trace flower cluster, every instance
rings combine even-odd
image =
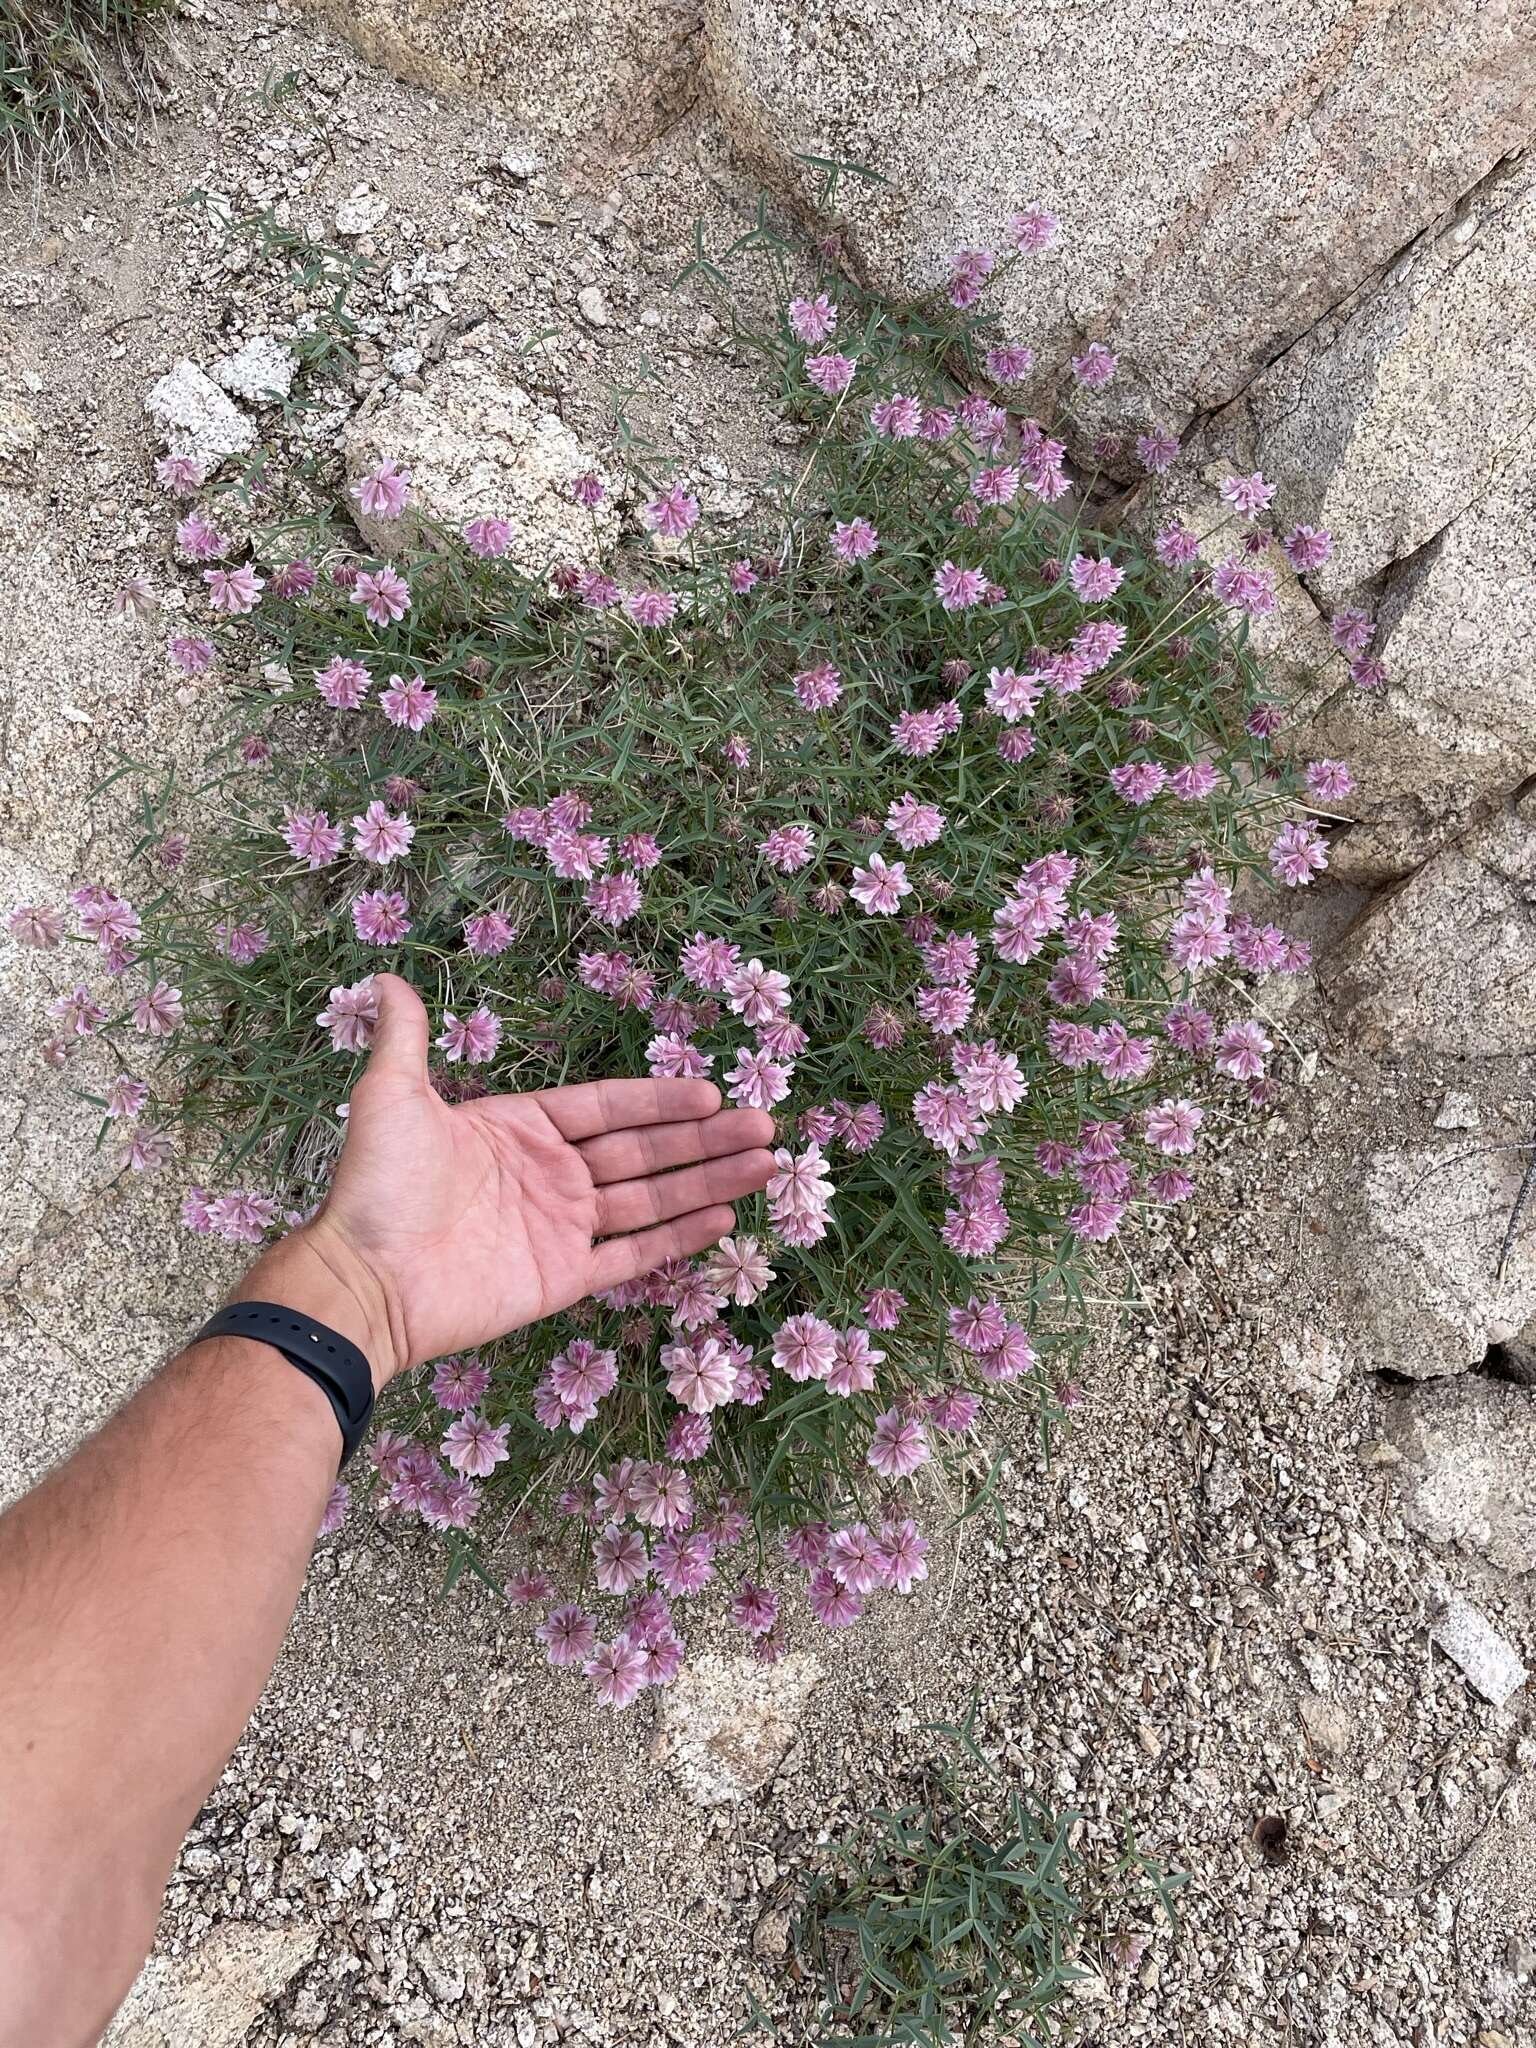
[[[118,1074],[104,1116],[131,1125],[129,1165],[163,1164],[172,1122],[243,1160],[259,1142],[275,1192],[191,1190],[185,1226],[249,1244],[303,1216],[325,1188],[352,1078],[377,1026],[376,967],[412,977],[434,1010],[435,1082],[446,1100],[621,1071],[713,1079],[732,1102],[773,1112],[780,1138],[768,1187],[709,1257],[672,1264],[472,1358],[443,1360],[405,1391],[371,1451],[374,1511],[436,1528],[529,1615],[545,1653],[619,1708],[679,1668],[684,1604],[715,1588],[760,1657],[779,1654],[797,1604],[827,1630],[925,1578],[924,1479],[938,1465],[960,1486],[991,1403],[1066,1404],[1082,1266],[1135,1217],[1190,1198],[1208,1129],[1272,1100],[1271,1043],[1252,991],[1308,965],[1307,949],[1262,916],[1260,888],[1306,886],[1328,862],[1316,808],[1350,794],[1346,763],[1287,764],[1244,630],[1290,575],[1327,560],[1329,536],[1298,525],[1279,543],[1261,522],[1275,494],[1262,475],[1231,480],[1213,566],[1161,498],[1178,443],[1160,428],[1140,437],[1150,537],[1094,534],[1070,421],[1024,416],[1012,396],[1035,369],[1032,349],[984,325],[988,281],[1051,248],[1057,224],[1036,206],[1009,222],[1010,251],[962,250],[925,328],[822,279],[790,303],[773,346],[812,455],[780,525],[715,532],[684,482],[644,478],[637,562],[558,560],[533,577],[511,566],[512,523],[490,513],[384,561],[317,522],[307,554],[199,505],[176,528],[195,594],[167,658],[179,674],[258,670],[261,648],[334,731],[320,760],[257,693],[221,772],[244,783],[224,836],[202,835],[199,891],[176,886],[190,839],[162,820],[143,912],[101,887],[10,914],[22,945],[94,947],[106,986],[81,981],[51,1006],[55,1060],[83,1037],[154,1049],[156,1081]],[[411,500],[410,472],[386,461],[350,489],[359,517],[389,527]],[[1072,358],[1072,387],[1098,391],[1119,372],[1113,349],[1092,339]],[[1333,636],[1371,689],[1370,620],[1341,612]],[[207,480],[175,468],[166,488],[195,497]],[[583,474],[570,495],[595,507],[606,486]]]

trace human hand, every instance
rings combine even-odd
[[[351,1095],[346,1140],[328,1197],[315,1219],[264,1257],[239,1292],[311,1311],[363,1344],[379,1387],[406,1365],[491,1340],[649,1270],[664,1260],[700,1252],[734,1227],[732,1202],[764,1186],[772,1169],[773,1120],[763,1111],[721,1108],[719,1090],[709,1081],[619,1079],[446,1105],[428,1083],[428,1019],[419,995],[401,978],[378,973],[379,1019],[366,1072]]]

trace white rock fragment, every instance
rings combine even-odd
[[[651,1746],[654,1758],[675,1770],[691,1803],[706,1806],[744,1798],[771,1781],[796,1738],[808,1696],[823,1673],[820,1661],[812,1655],[796,1652],[769,1666],[759,1666],[746,1656],[708,1653],[690,1659],[677,1679],[663,1691],[659,1724]]]
[[[337,208],[335,216],[335,230],[338,235],[351,238],[371,234],[382,222],[389,212],[389,201],[382,195],[373,192],[366,184],[357,186]]]
[[[1446,1092],[1434,1119],[1435,1128],[1441,1130],[1478,1130],[1481,1126],[1481,1118],[1476,1104],[1471,1095],[1459,1090],[1451,1089]]]
[[[583,319],[591,326],[602,327],[608,323],[609,316],[604,296],[600,288],[594,285],[587,285],[577,293],[577,308]]]
[[[610,501],[590,515],[573,501],[570,485],[580,473],[602,469],[591,450],[541,400],[514,381],[515,361],[500,362],[493,339],[475,343],[424,373],[420,390],[404,390],[359,413],[346,431],[344,445],[348,475],[354,481],[387,459],[411,472],[411,497],[403,518],[390,522],[359,513],[357,523],[372,547],[389,556],[410,544],[424,515],[455,531],[479,515],[506,518],[513,528],[509,560],[529,574],[539,574],[561,558],[586,559],[614,542],[619,527]]]
[[[253,334],[235,353],[221,359],[213,366],[212,377],[223,389],[237,398],[258,404],[288,397],[297,367],[296,358],[288,345],[269,333]]]
[[[1328,1403],[1335,1399],[1349,1372],[1349,1361],[1339,1347],[1313,1323],[1303,1321],[1294,1333],[1286,1333],[1277,1340],[1277,1352],[1281,1380],[1287,1391],[1320,1404]]]
[[[1501,1706],[1525,1683],[1529,1673],[1511,1643],[1463,1596],[1440,1586],[1431,1586],[1445,1604],[1430,1628],[1431,1638],[1458,1667],[1474,1690],[1492,1705]]]
[[[202,369],[188,359],[182,359],[150,388],[144,407],[158,427],[170,452],[193,457],[210,473],[228,456],[250,450],[257,440],[254,424]]]
[[[1309,1741],[1318,1753],[1331,1757],[1342,1757],[1347,1751],[1354,1737],[1354,1725],[1350,1716],[1337,1702],[1315,1693],[1303,1697],[1299,1705],[1299,1715]]]
[[[42,435],[38,421],[29,410],[19,403],[0,397],[0,479],[16,483],[29,479],[35,471]]]
[[[1243,1496],[1243,1481],[1231,1459],[1218,1450],[1213,1456],[1203,1477],[1202,1488],[1207,1505],[1213,1512],[1223,1512],[1237,1505]]]

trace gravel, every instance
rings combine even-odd
[[[1324,1308],[1328,1227],[1373,1148],[1427,1138],[1450,1093],[1468,1142],[1513,1143],[1531,1123],[1529,1064],[1365,1058],[1306,991],[1284,1021],[1287,1071],[1313,1074],[1276,1121],[1227,1135],[1206,1167],[1200,1206],[1110,1253],[1072,1430],[1046,1460],[1025,1417],[1008,1426],[996,1503],[936,1551],[930,1586],[836,1641],[800,1630],[784,1686],[766,1699],[721,1625],[696,1628],[696,1691],[604,1719],[542,1663],[516,1620],[474,1581],[440,1596],[441,1553],[422,1534],[353,1520],[317,1554],[285,1649],[248,1732],[188,1835],[150,1966],[112,2037],[117,2048],[590,2044],[714,2048],[737,2033],[750,1989],[789,2044],[807,2038],[786,1945],[796,1875],[865,1807],[903,1797],[934,1738],[922,1726],[978,1705],[982,1736],[1016,1781],[1079,1813],[1079,1845],[1100,1864],[1124,1839],[1189,1876],[1173,1927],[1145,1900],[1090,1913],[1073,2018],[1081,2041],[1504,2048],[1532,2025],[1536,1956],[1536,1744],[1528,1686],[1492,1705],[1431,1642],[1433,1574],[1529,1664],[1536,1628],[1526,1580],[1403,1520],[1370,1331],[1337,1327]],[[360,292],[357,373],[284,429],[291,447],[328,450],[354,407],[410,391],[461,335],[488,321],[525,344],[524,381],[584,441],[611,448],[619,387],[640,437],[675,450],[720,503],[744,501],[774,459],[774,425],[701,287],[667,289],[691,255],[695,214],[714,248],[751,223],[753,184],[697,108],[594,189],[561,175],[501,114],[389,82],[330,39],[239,0],[208,0],[184,35],[182,98],[116,174],[29,199],[2,241],[0,399],[25,390],[29,456],[0,482],[0,573],[14,596],[0,646],[0,827],[17,896],[112,876],[113,817],[86,802],[123,743],[187,767],[217,706],[167,679],[157,626],[136,635],[105,624],[110,591],[145,569],[171,603],[164,500],[151,485],[144,394],[165,375],[237,412],[205,370],[259,336],[290,343],[308,308],[278,272],[174,203],[195,185],[317,233],[330,221],[379,267]],[[207,1249],[175,1234],[172,1191],[127,1184],[92,1146],[97,1120],[37,1058],[40,985],[55,968],[5,950],[0,1110],[9,1139],[0,1266],[0,1490],[26,1485],[198,1321],[221,1276]],[[265,105],[263,81],[294,72],[297,98]]]

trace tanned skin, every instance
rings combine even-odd
[[[290,1620],[339,1460],[339,1428],[325,1395],[269,1346],[231,1337],[191,1343],[62,1465],[0,1517],[0,2048],[84,2048],[98,2039],[150,1949],[165,1885],[184,1835],[233,1750],[271,1670]],[[379,974],[380,1017],[367,1070],[351,1097],[346,1143],[322,1211],[259,1259],[230,1298],[277,1301],[345,1334],[366,1353],[379,1390],[409,1365],[488,1341],[716,1241],[734,1226],[732,1203],[767,1183],[773,1122],[761,1111],[726,1109],[708,1081],[631,1079],[445,1105],[429,1085],[427,1013],[407,982]]]

